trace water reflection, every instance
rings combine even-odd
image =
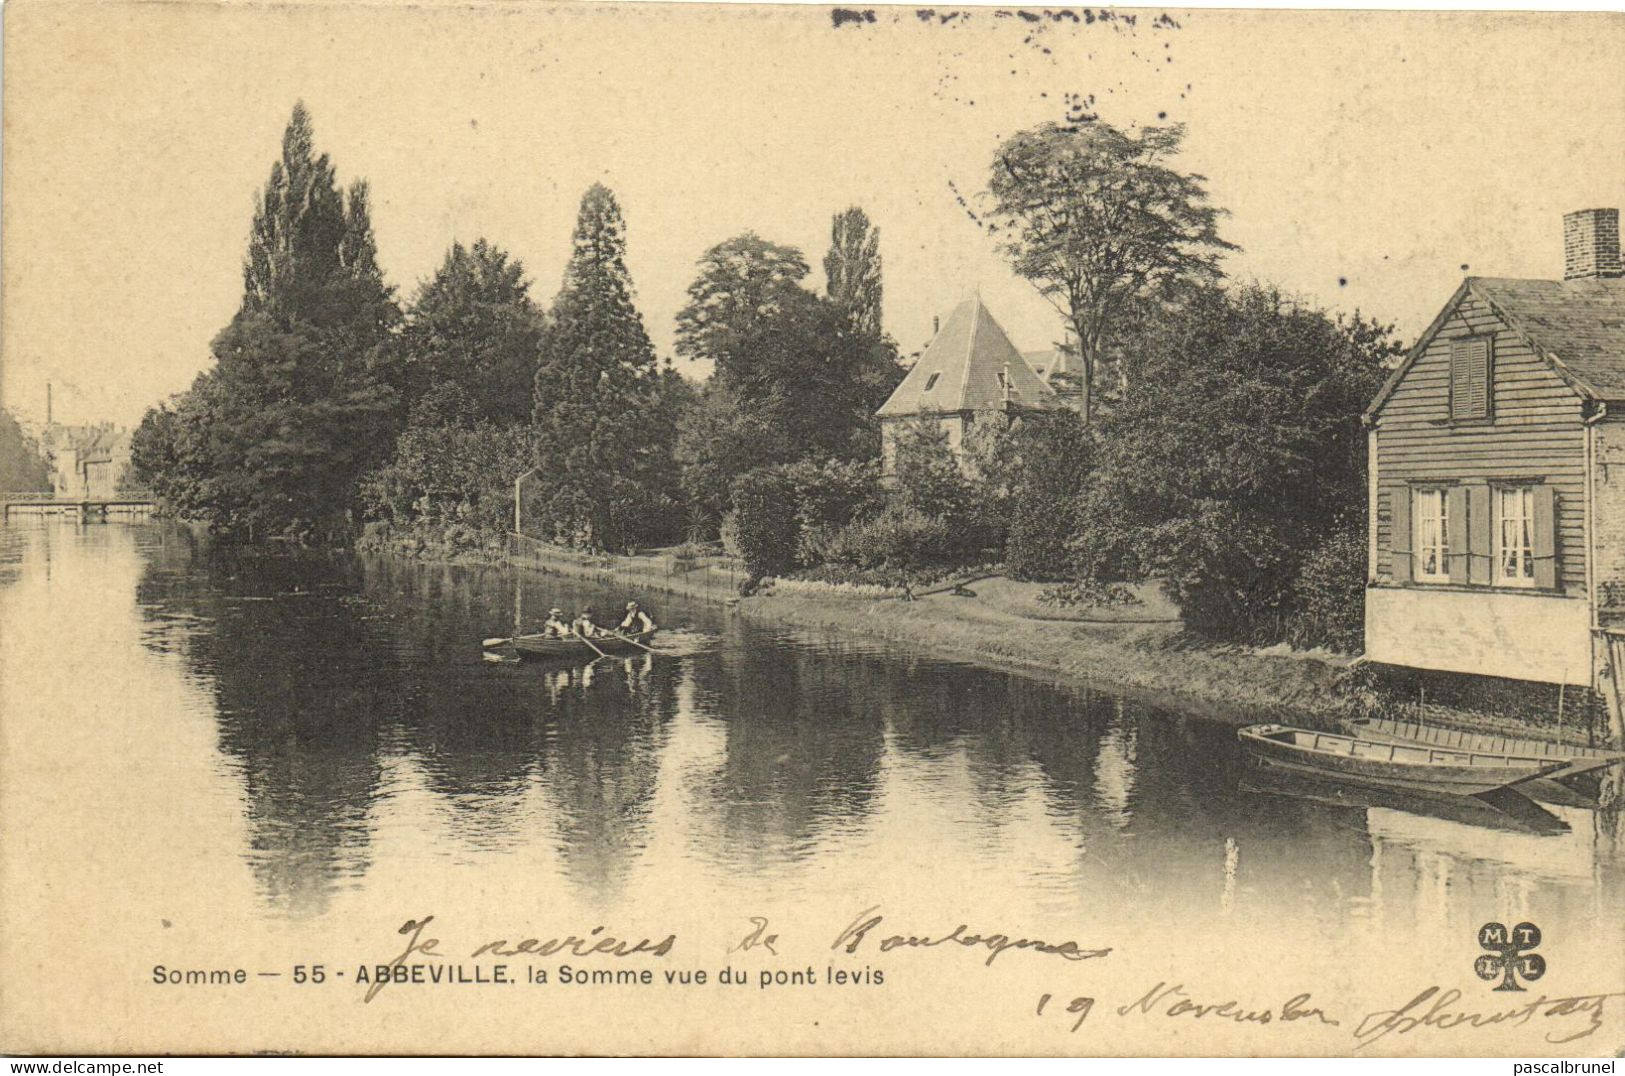
[[[710,893],[860,892],[894,876],[923,893],[1004,892],[1055,916],[1104,907],[1123,919],[1282,919],[1335,934],[1366,924],[1421,922],[1449,931],[1487,910],[1618,920],[1621,831],[1619,813],[1551,808],[1559,827],[1257,786],[1229,726],[1100,692],[758,626],[710,607],[659,602],[662,623],[691,625],[717,640],[701,653],[566,665],[487,665],[474,644],[554,605],[609,604],[623,595],[506,571],[303,554],[205,550],[160,527],[103,527],[93,539],[72,528],[2,532],[0,601],[49,619],[51,603],[17,604],[30,589],[77,585],[79,560],[123,548],[126,559],[106,561],[98,602],[132,611],[141,645],[212,700],[215,755],[175,757],[177,771],[235,782],[245,830],[205,833],[247,863],[265,909],[298,919],[324,915],[340,893],[444,864],[482,869],[503,858],[556,878],[582,901],[601,908],[675,884]]]

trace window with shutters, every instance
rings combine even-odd
[[[1415,493],[1415,502],[1413,516],[1415,531],[1413,548],[1416,580],[1423,582],[1446,582],[1450,581],[1449,550],[1450,526],[1448,497],[1445,489],[1417,489]]]
[[[1493,490],[1495,550],[1494,554],[1493,583],[1503,586],[1534,586],[1536,582],[1536,555],[1534,545],[1534,490],[1527,486],[1503,486]]]
[[[1490,393],[1492,366],[1491,338],[1486,336],[1457,339],[1452,343],[1450,377],[1450,408],[1452,421],[1483,421],[1490,419]]]

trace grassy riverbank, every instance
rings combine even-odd
[[[1337,656],[1196,645],[1184,633],[1174,610],[1153,587],[1140,588],[1141,604],[1066,611],[1037,602],[1040,586],[995,577],[971,583],[968,596],[937,592],[913,600],[846,593],[840,588],[789,583],[769,586],[753,597],[737,597],[743,573],[724,558],[688,557],[667,550],[635,556],[588,556],[532,542],[510,552],[508,560],[518,565],[638,591],[651,591],[726,602],[749,619],[905,647],[946,658],[1026,670],[1078,683],[1094,683],[1196,707],[1219,718],[1239,722],[1261,720],[1260,713],[1310,715],[1325,723],[1349,711],[1349,696],[1340,688],[1348,663]]]
[[[1476,704],[1449,701],[1428,687],[1425,714],[1419,710],[1417,686],[1354,669],[1346,655],[1207,643],[1185,632],[1176,609],[1153,584],[1132,587],[1139,602],[1069,610],[1038,600],[1045,587],[995,576],[969,582],[966,593],[922,592],[912,601],[879,588],[847,588],[795,581],[772,582],[752,597],[739,597],[744,571],[728,557],[695,555],[676,548],[629,556],[584,554],[529,540],[479,544],[434,531],[374,535],[359,546],[367,551],[449,562],[504,563],[611,586],[632,594],[669,594],[725,604],[751,620],[903,648],[944,658],[1026,671],[1068,682],[1095,684],[1239,724],[1275,718],[1324,727],[1371,705],[1443,726],[1586,743],[1603,731],[1604,716],[1571,697],[1567,724],[1554,728],[1548,700]]]

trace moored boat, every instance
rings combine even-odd
[[[1568,765],[1568,759],[1444,748],[1396,741],[1377,741],[1353,736],[1271,724],[1244,727],[1237,734],[1253,756],[1270,769],[1366,785],[1459,795],[1475,795],[1548,775]]]
[[[593,659],[605,654],[626,655],[644,652],[654,638],[654,631],[638,634],[593,636],[590,641],[574,636],[557,637],[540,634],[517,636],[510,640],[511,645],[521,657],[529,659]]]
[[[1380,743],[1398,743],[1480,753],[1509,755],[1563,761],[1565,765],[1544,777],[1550,780],[1590,771],[1625,759],[1625,753],[1599,748],[1567,744],[1554,741],[1511,737],[1378,717],[1348,721],[1345,726],[1350,734],[1358,738]]]

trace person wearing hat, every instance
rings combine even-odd
[[[571,628],[569,624],[563,621],[563,610],[555,606],[549,612],[542,628],[543,635],[552,638],[568,637],[571,633]]]
[[[594,620],[595,610],[589,605],[584,608],[570,627],[572,633],[588,639],[604,632]]]
[[[634,634],[644,634],[654,631],[656,626],[650,617],[640,609],[639,605],[635,600],[626,605],[626,615],[620,625],[620,632]]]

